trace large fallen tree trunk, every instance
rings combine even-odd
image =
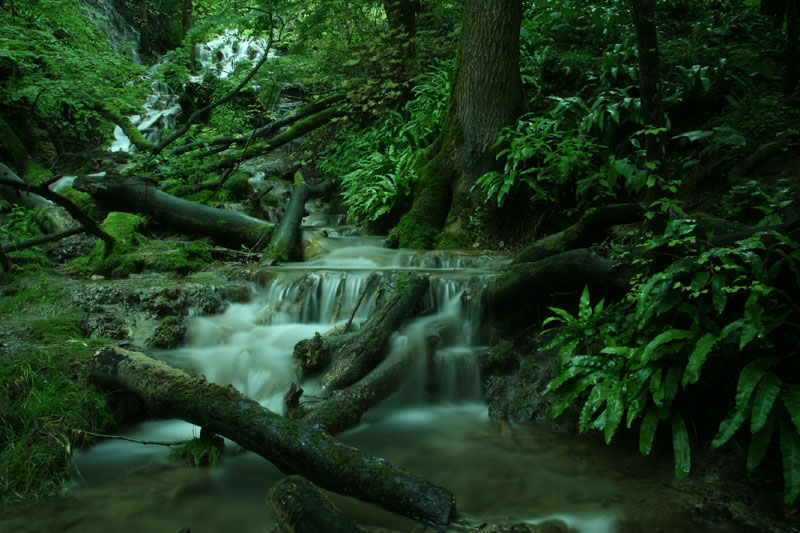
[[[196,235],[212,237],[216,243],[236,249],[242,245],[253,247],[261,240],[266,238],[275,225],[232,210],[219,209],[195,203],[172,196],[159,190],[150,182],[131,177],[117,176],[108,176],[101,178],[81,176],[74,181],[73,188],[90,194],[101,203],[111,209],[146,214],[151,216],[160,223],[172,229]]]
[[[290,476],[281,480],[270,488],[267,499],[275,516],[281,531],[285,533],[359,533],[363,531],[343,515],[334,505],[326,495],[305,478],[300,476]]]
[[[301,222],[305,214],[305,203],[310,195],[310,187],[305,183],[300,183],[293,192],[285,213],[273,234],[268,247],[262,257],[262,263],[272,264],[278,261],[283,262],[291,259],[294,251],[297,247]]]
[[[600,256],[585,249],[577,249],[557,254],[532,263],[524,263],[511,268],[487,288],[482,300],[496,318],[520,311],[520,305],[534,301],[540,296],[559,292],[579,289],[586,285],[599,293],[621,295],[627,291],[630,274],[622,269],[618,263]]]
[[[450,492],[386,461],[340,443],[322,429],[284,418],[270,411],[230,386],[224,387],[210,383],[200,376],[190,376],[142,353],[115,347],[108,347],[96,352],[91,361],[91,375],[96,382],[110,389],[121,389],[138,395],[153,416],[174,417],[190,422],[232,440],[267,459],[285,473],[303,475],[320,487],[365,501],[413,518],[441,525],[447,525],[456,515],[454,498]]]
[[[429,279],[413,274],[396,288],[395,296],[376,314],[364,324],[352,341],[345,344],[339,348],[337,357],[333,365],[321,378],[322,392],[326,394],[349,386],[358,381],[379,364],[386,354],[386,349],[392,335],[411,314],[417,304],[426,293],[429,287]]]
[[[643,220],[646,210],[644,204],[634,203],[627,204],[615,204],[591,209],[584,213],[576,223],[564,230],[541,239],[526,247],[515,258],[515,263],[534,262],[559,253],[578,248],[583,248],[604,238],[608,228],[615,225],[631,223]]]

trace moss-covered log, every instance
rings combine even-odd
[[[272,231],[273,224],[231,210],[219,209],[195,203],[172,196],[157,189],[152,183],[137,178],[120,176],[108,176],[101,178],[79,176],[72,186],[77,190],[88,193],[109,209],[147,214],[168,228],[195,235],[212,237],[216,243],[236,249],[244,245],[252,247]]]
[[[143,152],[148,152],[155,149],[155,145],[146,139],[136,125],[133,124],[130,119],[118,112],[107,108],[97,103],[92,109],[98,112],[101,116],[119,127],[137,149]]]
[[[262,257],[262,263],[273,263],[277,261],[287,261],[294,258],[293,253],[297,248],[301,222],[305,214],[305,203],[310,194],[310,187],[305,183],[301,183],[294,189],[285,213],[273,234],[268,247]]]
[[[541,296],[564,291],[577,290],[586,285],[599,293],[621,295],[627,291],[630,274],[619,267],[618,263],[600,256],[585,249],[577,249],[554,255],[532,263],[523,263],[512,268],[490,285],[484,293],[483,300],[496,319],[520,311],[521,307],[535,301]]]
[[[328,398],[303,416],[302,420],[307,423],[319,426],[333,434],[341,432],[354,427],[360,422],[361,418],[366,411],[395,392],[403,382],[411,369],[416,355],[406,350],[396,350],[362,379],[346,388],[335,392]]]
[[[259,139],[267,136],[312,115],[316,114],[329,108],[334,104],[344,99],[344,95],[338,94],[305,105],[301,107],[293,113],[259,128],[249,134],[237,137],[231,136],[220,137],[209,141],[203,141],[188,143],[172,151],[170,155],[179,155],[202,148],[209,147],[222,147],[226,148],[234,144],[244,144],[250,142],[254,139]]]
[[[344,116],[345,112],[340,108],[335,107],[326,109],[303,120],[270,139],[233,152],[203,167],[203,171],[215,171],[233,166],[238,163],[269,153],[286,144],[301,137],[306,134],[326,124],[335,118]]]
[[[31,185],[24,182],[6,166],[0,163],[0,187],[7,187],[15,190],[21,193],[26,193],[32,198],[39,197],[54,203],[62,207],[76,220],[81,223],[87,233],[94,235],[108,244],[110,249],[115,242],[114,238],[107,233],[92,219],[70,200],[53,191],[46,187]]]
[[[324,493],[302,476],[289,476],[278,482],[270,488],[267,499],[278,523],[280,530],[285,533],[359,533],[363,531],[341,513]]]
[[[386,349],[391,336],[410,315],[429,288],[429,279],[413,274],[396,289],[395,295],[371,318],[364,324],[352,341],[345,344],[338,350],[338,355],[333,365],[321,378],[322,392],[329,393],[347,387],[358,381],[379,364],[386,354]]]
[[[634,203],[615,204],[597,208],[593,208],[584,213],[576,223],[564,230],[541,239],[526,247],[515,258],[515,263],[534,262],[559,253],[578,248],[582,248],[599,241],[604,238],[609,227],[620,224],[625,224],[643,220],[646,209],[643,204]]]
[[[225,387],[209,383],[201,376],[190,376],[142,353],[115,347],[107,347],[96,353],[91,360],[91,375],[95,381],[106,388],[131,392],[140,398],[152,416],[180,418],[232,440],[267,459],[285,473],[303,475],[320,487],[365,501],[413,518],[442,525],[448,524],[456,514],[454,498],[450,492],[386,461],[340,443],[322,429],[281,417],[229,386]]]

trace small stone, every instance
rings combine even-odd
[[[90,278],[92,281],[96,281],[105,280],[106,278],[105,276],[97,274],[93,274]]]

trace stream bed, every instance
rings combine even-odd
[[[642,457],[632,449],[608,448],[598,439],[559,435],[532,424],[515,425],[490,420],[482,396],[478,357],[488,349],[480,333],[480,292],[509,259],[475,252],[415,252],[381,248],[376,237],[336,237],[348,233],[322,220],[304,232],[307,261],[250,272],[252,301],[230,304],[222,314],[189,318],[186,346],[153,354],[186,370],[201,372],[216,383],[231,384],[269,408],[280,412],[282,397],[296,376],[291,355],[295,342],[343,326],[352,318],[356,326],[369,318],[380,304],[380,293],[412,272],[430,277],[431,286],[417,317],[407,322],[391,340],[391,350],[406,350],[417,358],[414,371],[397,393],[365,414],[360,426],[336,436],[343,442],[396,463],[454,492],[460,512],[485,522],[542,522],[557,519],[568,527],[554,530],[588,533],[679,531],[738,531],[732,525],[695,522],[678,504],[682,493],[669,461]],[[226,531],[264,532],[273,530],[274,519],[265,500],[269,487],[284,476],[268,462],[228,441],[220,467],[195,469],[172,461],[168,447],[105,439],[90,448],[75,453],[73,483],[61,498],[49,502],[10,506],[0,512],[0,531],[177,532],[186,527],[195,533]],[[418,523],[342,496],[331,496],[345,514],[374,531],[423,531]],[[123,435],[140,440],[171,441],[199,435],[199,428],[178,420],[151,421],[124,428]],[[312,397],[317,383],[310,378],[301,384]]]

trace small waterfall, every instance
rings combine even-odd
[[[416,360],[415,372],[393,401],[401,404],[458,403],[480,401],[482,395],[477,356],[484,347],[477,345],[474,332],[480,320],[479,295],[488,277],[494,275],[489,268],[503,259],[479,254],[444,252],[414,252],[358,245],[341,247],[316,260],[266,269],[255,274],[254,299],[248,304],[232,304],[227,311],[217,316],[193,318],[189,326],[188,345],[171,353],[168,357],[172,362],[197,370],[214,382],[232,385],[270,408],[281,412],[283,395],[297,377],[292,356],[294,344],[317,333],[325,334],[343,326],[353,316],[354,329],[372,316],[379,305],[381,288],[393,286],[413,271],[429,277],[430,289],[421,303],[418,318],[411,320],[396,333],[391,343],[391,350],[405,350]],[[301,385],[313,394],[318,385],[312,380]],[[352,242],[353,237],[327,240]]]

